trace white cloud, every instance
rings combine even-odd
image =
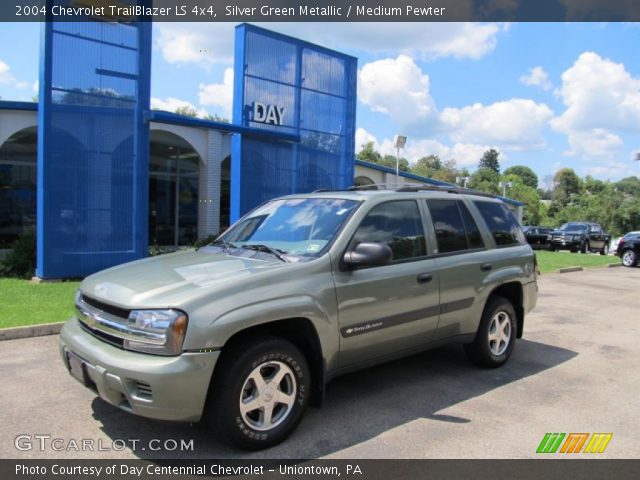
[[[150,102],[151,108],[157,110],[161,110],[171,112],[175,112],[178,108],[182,108],[186,107],[195,110],[198,114],[198,116],[203,117],[209,114],[205,109],[197,109],[194,105],[187,101],[170,97],[163,100],[158,98],[152,97]]]
[[[619,136],[604,129],[591,129],[583,131],[573,131],[568,134],[568,141],[571,149],[564,153],[569,156],[580,155],[586,157],[611,156],[617,153],[624,145],[623,141]]]
[[[452,145],[447,145],[439,141],[433,139],[419,138],[409,138],[406,146],[401,152],[401,156],[408,159],[411,164],[423,156],[427,156],[432,154],[437,155],[443,160],[455,159],[458,167],[476,167],[484,152],[492,147],[501,152],[500,161],[506,160],[507,156],[501,151],[499,147],[486,144],[456,143]],[[393,138],[379,140],[372,134],[364,129],[360,128],[356,132],[356,151],[359,152],[362,145],[370,141],[374,142],[374,148],[383,155],[389,154],[395,156],[396,150],[393,145]]]
[[[542,66],[537,66],[529,69],[529,73],[520,77],[520,82],[526,85],[531,86],[536,86],[540,87],[544,90],[549,90],[553,87],[548,75]]]
[[[312,28],[305,22],[257,23],[265,28],[342,51],[378,54],[402,53],[426,60],[444,57],[479,59],[493,50],[497,44],[498,36],[509,26],[489,23],[453,23],[445,22],[423,23],[329,23],[314,23]],[[161,51],[165,60],[170,63],[194,63],[206,67],[214,63],[230,64],[233,60],[234,24],[227,22],[216,23],[214,27],[207,23],[160,23],[155,25],[155,47]]]
[[[224,70],[223,83],[219,84],[200,84],[198,96],[200,104],[205,105],[210,105],[220,107],[224,116],[230,118],[232,109],[233,95],[233,68],[228,68]]]
[[[390,58],[369,63],[363,66],[358,75],[358,99],[374,111],[388,114],[397,124],[403,127],[436,119],[437,111],[433,100],[429,93],[429,77],[421,71],[412,58],[405,55],[401,55],[394,59]]]
[[[233,23],[218,23],[213,26],[208,23],[165,23],[159,22],[153,25],[157,33],[154,46],[161,50],[164,59],[170,64],[181,64],[194,63],[206,67],[216,63],[229,63],[233,62],[234,27]]]
[[[640,132],[640,79],[632,76],[622,63],[616,63],[593,52],[583,52],[574,64],[562,74],[562,85],[558,93],[567,109],[559,116],[552,120],[551,124],[556,131],[566,134],[570,147],[566,155],[580,155],[584,157],[594,157],[619,153],[624,146],[623,139],[615,132]]]
[[[456,142],[469,143],[473,144],[484,143],[496,144],[514,150],[529,150],[543,148],[545,143],[542,133],[548,122],[553,116],[551,109],[544,104],[539,104],[531,100],[514,98],[510,100],[497,102],[486,106],[479,103],[461,108],[445,108],[441,115],[441,121],[450,131],[451,138]]]
[[[10,69],[9,65],[0,59],[0,85],[6,85],[12,87],[23,89],[28,87],[27,82],[19,81],[10,73]]]
[[[553,121],[553,126],[560,132],[566,133],[576,130],[584,130],[598,128],[613,130],[640,131],[640,79],[632,77],[626,70],[624,65],[601,57],[592,51],[581,54],[573,66],[562,74],[562,86],[559,93],[567,109],[563,114]]]
[[[39,81],[37,80],[35,81],[34,81],[32,85],[32,89],[34,93],[38,93],[39,91]]]

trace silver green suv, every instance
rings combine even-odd
[[[259,449],[281,442],[297,427],[308,404],[320,406],[326,383],[335,376],[450,342],[460,342],[471,360],[487,368],[503,365],[513,352],[516,339],[522,337],[525,314],[535,306],[537,293],[535,257],[511,211],[500,200],[466,190],[406,186],[398,190],[331,191],[285,197],[267,202],[242,218],[212,244],[197,250],[170,254],[129,263],[94,274],[83,281],[76,297],[77,314],[64,326],[60,338],[61,357],[72,375],[107,402],[135,414],[158,419],[194,422],[204,420],[223,437],[244,448]]]

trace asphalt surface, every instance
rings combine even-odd
[[[481,370],[468,363],[460,346],[449,346],[342,377],[329,384],[323,409],[310,409],[296,432],[284,444],[255,454],[238,451],[217,442],[204,427],[157,422],[124,413],[100,400],[70,377],[58,356],[57,335],[0,342],[0,370],[2,378],[0,393],[0,458],[367,458],[532,458],[545,432],[613,432],[613,437],[602,458],[638,458],[640,453],[640,327],[640,268],[615,268],[541,276],[538,305],[525,322],[525,338],[518,342],[509,364],[497,370]],[[92,450],[82,451],[82,441],[94,442]],[[180,451],[181,440],[194,447]],[[25,435],[19,442],[23,450],[16,449],[16,436]]]

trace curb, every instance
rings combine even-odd
[[[561,268],[556,270],[556,273],[566,273],[582,271],[585,269],[583,267],[575,266],[573,267],[569,267]]]
[[[608,263],[608,268],[622,267],[622,263],[610,263],[609,265]]]
[[[52,323],[9,328],[0,329],[0,341],[10,340],[58,334],[65,322],[55,322],[57,323]]]

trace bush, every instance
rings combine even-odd
[[[36,260],[36,237],[35,233],[28,233],[18,238],[13,244],[10,251],[0,264],[0,275],[9,277],[30,278],[35,274]]]

